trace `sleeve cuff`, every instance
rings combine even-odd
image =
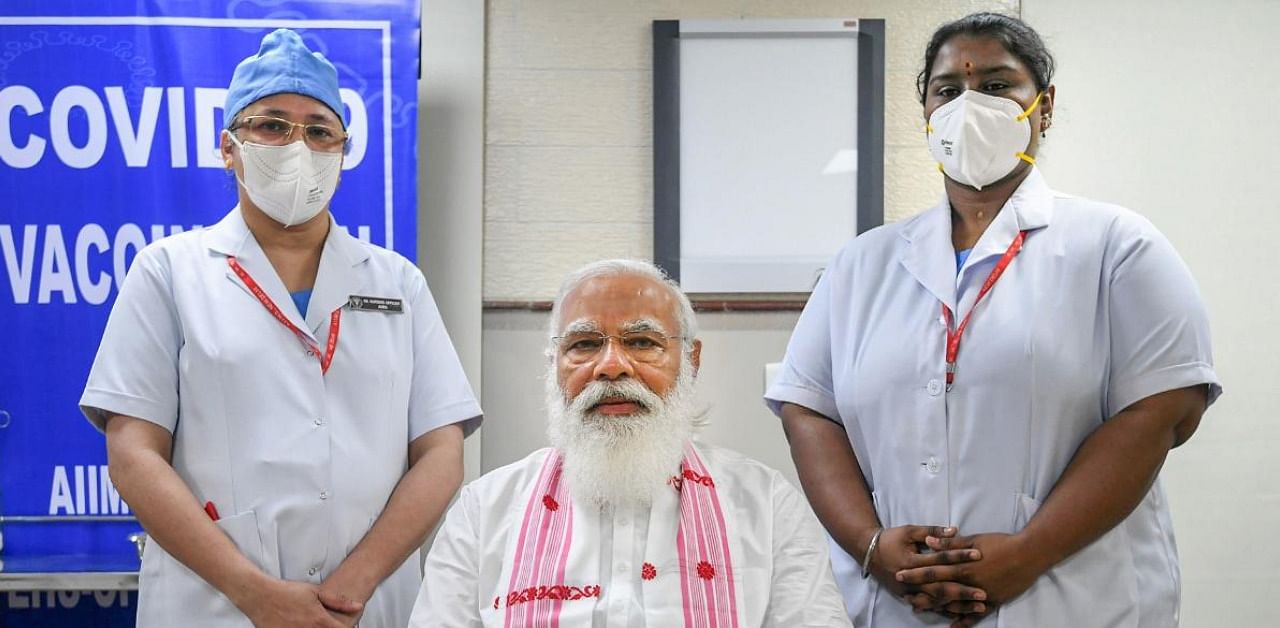
[[[1209,384],[1208,405],[1212,405],[1221,394],[1223,390],[1218,378],[1212,366],[1203,362],[1194,362],[1167,367],[1130,378],[1112,386],[1108,401],[1110,418],[1136,402],[1159,393],[1200,384]]]
[[[820,392],[792,384],[782,383],[776,383],[768,389],[765,395],[766,404],[776,416],[781,417],[781,407],[783,403],[790,403],[805,407],[818,413],[839,424],[843,424],[834,400],[830,397]]]
[[[176,409],[165,404],[123,393],[93,388],[88,388],[83,394],[79,403],[81,411],[92,425],[101,432],[105,431],[107,415],[116,414],[142,419],[163,427],[172,434],[176,426]]]
[[[410,441],[414,440],[430,431],[447,425],[458,424],[463,429],[464,438],[471,435],[483,423],[482,411],[478,403],[474,400],[466,400],[438,408],[425,414],[422,418],[414,420],[411,416],[411,428]]]

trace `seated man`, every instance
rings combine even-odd
[[[776,471],[733,452],[691,441],[703,417],[692,397],[701,348],[690,300],[655,267],[647,262],[616,260],[592,263],[571,275],[562,286],[551,313],[547,393],[550,447],[490,473],[464,488],[441,528],[426,561],[424,582],[411,618],[410,626],[578,626],[837,627],[850,625],[829,566],[826,537],[803,497]]]

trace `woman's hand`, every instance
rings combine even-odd
[[[918,600],[917,609],[956,614],[983,607],[983,602],[989,595],[979,587],[954,581],[936,580],[914,584],[896,579],[897,574],[914,570],[973,563],[983,558],[982,551],[961,543],[954,543],[945,550],[925,553],[928,539],[935,538],[953,541],[957,532],[955,528],[910,525],[884,529],[876,549],[869,557],[871,574],[898,597]]]
[[[352,602],[337,613],[331,612],[321,600],[319,589],[317,585],[274,579],[255,588],[254,593],[236,604],[253,623],[256,628],[346,628],[354,623],[355,615],[363,610],[363,606]],[[345,618],[341,611],[348,611]],[[337,600],[329,600],[337,605]]]
[[[967,610],[957,606],[945,608],[955,621],[951,628],[964,628],[972,625],[1000,605],[1014,599],[1032,586],[1043,571],[1035,566],[1041,562],[1034,560],[1017,535],[990,533],[964,537],[958,536],[928,535],[925,545],[937,553],[955,552],[957,548],[973,548],[982,554],[980,560],[960,564],[919,566],[898,571],[894,577],[902,586],[919,588],[923,592],[927,587],[941,583],[960,583],[985,591],[987,598],[981,609],[975,608]],[[938,610],[928,601],[915,595],[907,597],[910,604],[920,610]]]

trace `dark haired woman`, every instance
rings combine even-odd
[[[1054,193],[1034,165],[1040,138],[1051,125],[1055,101],[1052,59],[1036,32],[1014,17],[979,13],[945,25],[932,36],[919,82],[929,148],[943,173],[946,195],[940,204],[917,217],[868,232],[844,247],[815,289],[790,342],[782,375],[765,397],[782,418],[806,495],[832,536],[834,568],[857,626],[971,625],[992,614],[997,627],[1169,627],[1177,624],[1180,586],[1170,516],[1157,475],[1168,451],[1186,441],[1221,390],[1212,366],[1207,317],[1190,273],[1166,239],[1145,219],[1121,207]]]

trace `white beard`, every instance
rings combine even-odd
[[[592,381],[570,404],[556,382],[554,370],[549,374],[546,387],[549,416],[548,434],[550,441],[563,455],[563,476],[575,501],[590,502],[602,508],[623,505],[650,506],[655,491],[664,487],[668,479],[677,474],[685,446],[700,423],[701,413],[695,410],[693,367],[685,356],[675,384],[664,400],[636,379],[629,378],[615,381]],[[635,402],[642,407],[636,414],[622,416],[604,415],[587,410],[608,397],[621,397]]]

